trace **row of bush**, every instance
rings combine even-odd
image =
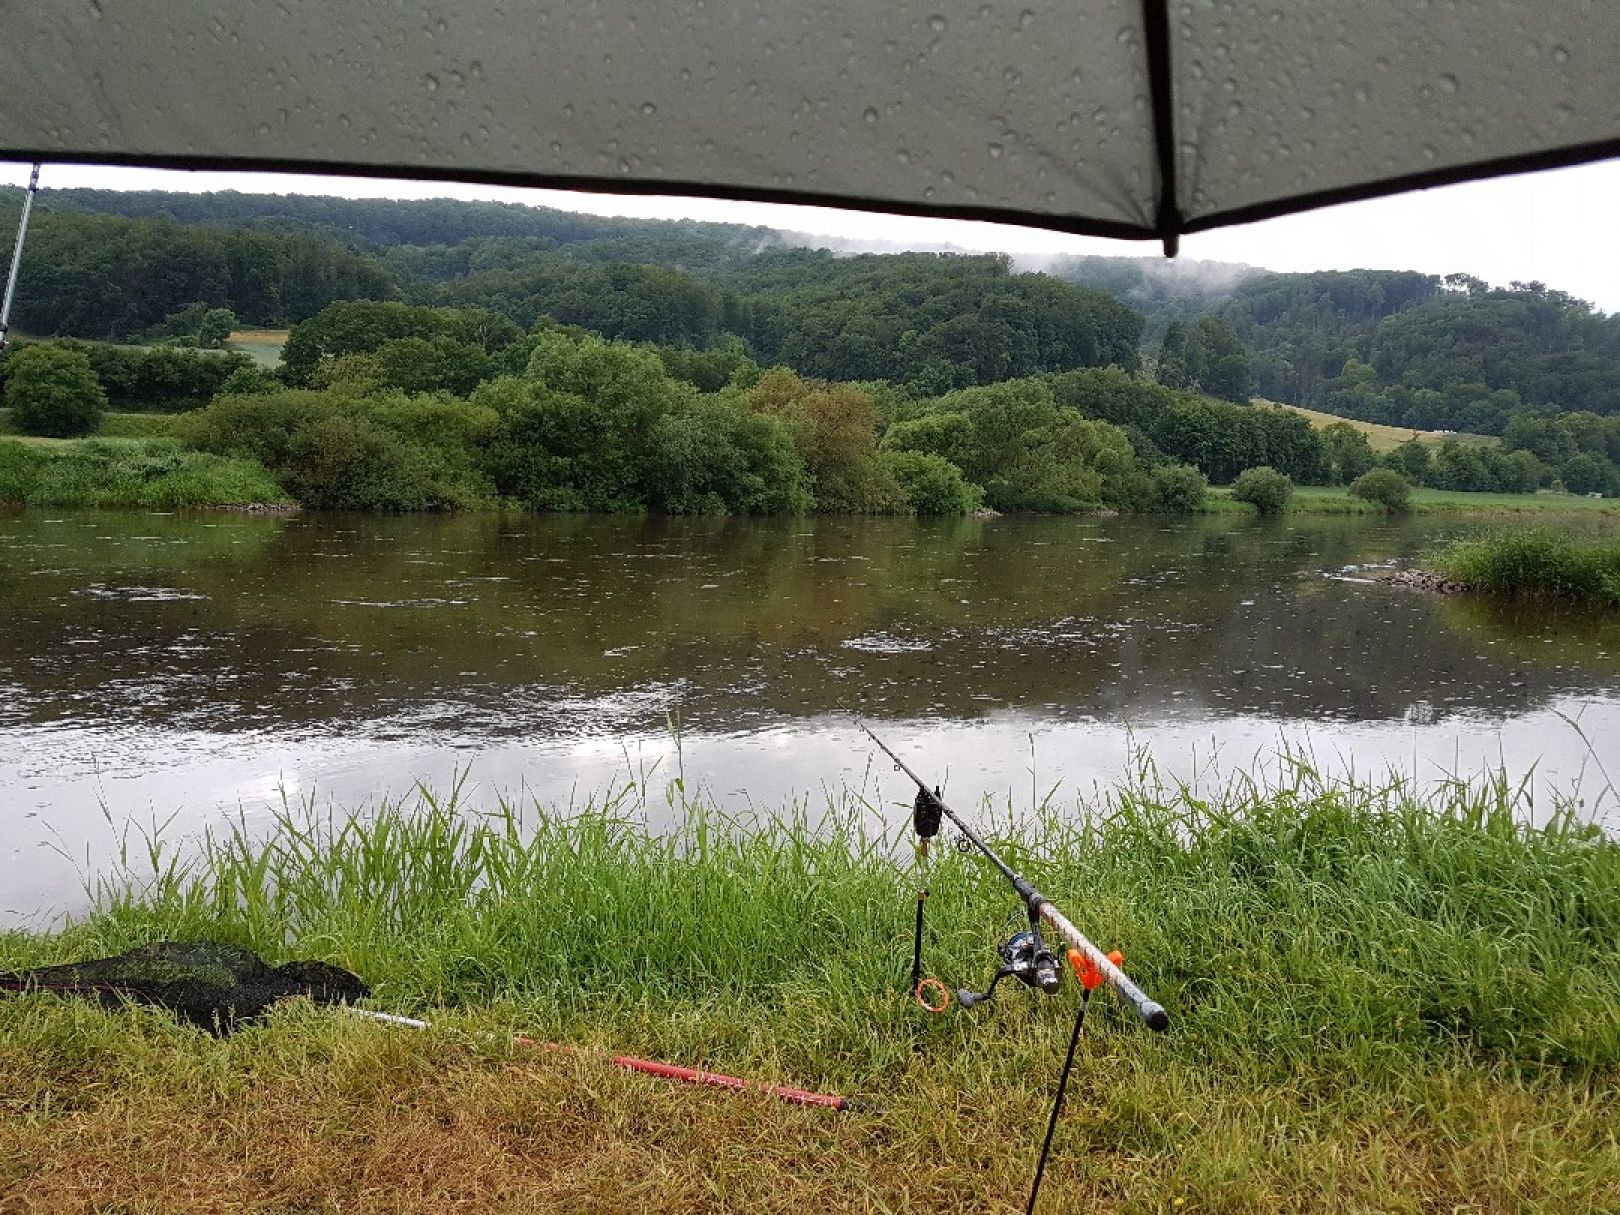
[[[410,511],[475,509],[509,501],[539,510],[584,512],[962,514],[987,506],[1006,512],[1193,512],[1202,508],[1208,479],[1199,468],[1172,458],[1139,427],[1128,431],[1095,415],[1127,413],[1184,449],[1211,436],[1188,421],[1199,414],[1263,453],[1306,453],[1297,415],[1212,402],[1106,371],[1014,380],[916,401],[891,388],[811,382],[783,368],[763,372],[733,350],[726,383],[708,393],[678,374],[702,363],[551,326],[517,338],[499,326],[484,327],[502,361],[524,352],[522,373],[478,381],[469,396],[407,390],[418,373],[446,364],[392,356],[413,343],[473,351],[481,318],[391,305],[342,305],[323,314],[322,351],[297,377],[317,387],[292,389],[257,367],[237,368],[210,407],[174,419],[173,432],[204,452],[258,461],[296,501],[315,508]],[[35,434],[68,435],[93,431],[107,402],[86,355],[75,347],[37,345],[12,356],[6,395],[17,428]],[[1241,472],[1233,495],[1264,513],[1282,510],[1293,482],[1286,472],[1266,465]],[[427,337],[400,328],[425,321],[464,328]]]
[[[1198,510],[1206,483],[1195,469],[1166,461],[1143,463],[1123,430],[1058,407],[1046,386],[1034,380],[950,394],[942,412],[882,431],[878,401],[859,387],[810,381],[782,368],[763,372],[746,389],[734,383],[708,393],[673,375],[656,351],[548,328],[524,339],[529,356],[522,373],[484,381],[466,400],[446,394],[409,394],[379,375],[373,352],[339,354],[318,361],[307,376],[322,388],[227,394],[189,420],[185,434],[200,449],[258,459],[306,506],[362,509],[462,509],[506,500],[539,510],[685,513],[968,513],[986,504],[1001,510]],[[955,435],[951,443],[926,442],[929,421]]]
[[[280,389],[225,395],[187,421],[184,434],[198,449],[259,460],[304,505],[328,508],[404,510],[466,509],[508,501],[539,510],[673,513],[793,513],[816,509],[839,512],[957,514],[976,510],[982,499],[955,466],[922,453],[878,451],[875,432],[876,408],[869,395],[844,387],[811,383],[789,372],[769,372],[748,392],[734,386],[708,394],[670,375],[656,354],[630,345],[550,329],[533,336],[524,373],[486,381],[467,400],[445,393],[411,394],[376,379],[373,367],[343,355],[322,363],[314,376],[320,389]]]
[[[5,397],[18,430],[47,436],[92,433],[106,407],[155,396],[163,365],[184,366],[188,379],[168,383],[164,400],[214,402],[177,420],[191,442],[208,451],[258,458],[306,506],[369,509],[463,509],[505,501],[543,510],[685,513],[961,513],[975,510],[1183,512],[1201,510],[1208,482],[1241,482],[1240,498],[1269,511],[1276,483],[1370,485],[1367,497],[1392,510],[1405,509],[1404,483],[1453,485],[1459,461],[1471,461],[1518,490],[1531,491],[1551,476],[1531,451],[1409,443],[1383,458],[1348,424],[1316,430],[1295,411],[1219,401],[1110,367],[1028,377],[925,397],[888,382],[840,384],[808,380],[786,369],[762,370],[738,342],[708,352],[634,345],[543,322],[526,334],[496,312],[346,300],[292,330],[281,371],[273,375],[239,356],[62,343],[21,348],[6,359]]]
[[[233,352],[195,350],[168,345],[142,347],[64,340],[47,343],[21,342],[8,345],[0,359],[0,397],[18,412],[18,427],[28,433],[63,437],[92,433],[103,411],[184,412],[204,407],[217,395],[251,383],[264,374],[247,356]],[[42,388],[47,381],[56,387]]]
[[[1261,515],[1278,515],[1286,510],[1294,492],[1294,483],[1287,475],[1266,465],[1244,470],[1232,483],[1230,495],[1234,500],[1251,505]],[[1407,513],[1411,508],[1412,487],[1403,477],[1389,468],[1374,468],[1357,477],[1348,487],[1348,494],[1393,515]]]

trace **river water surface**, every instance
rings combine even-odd
[[[1547,792],[1602,794],[1593,754],[1620,778],[1620,619],[1434,598],[1377,584],[1371,575],[1482,525],[1461,520],[1329,518],[878,520],[683,520],[508,516],[408,517],[27,511],[0,518],[0,922],[39,925],[84,906],[83,884],[109,868],[126,821],[183,835],[227,815],[264,819],[283,796],[357,806],[464,775],[473,801],[507,792],[561,805],[650,773],[655,784],[677,773],[726,804],[777,807],[796,795],[855,786],[890,799],[909,794],[853,726],[858,712],[963,803],[986,794],[1027,804],[1054,786],[1076,793],[1119,777],[1137,746],[1178,776],[1239,767],[1284,747],[1307,748],[1321,766],[1375,773],[1391,767],[1426,780],[1501,764]]]

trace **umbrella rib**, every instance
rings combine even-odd
[[[1159,182],[1159,196],[1155,225],[1156,236],[1163,241],[1165,257],[1175,257],[1183,224],[1177,200],[1178,189],[1176,172],[1169,5],[1167,0],[1143,0],[1143,22],[1155,150]]]
[[[1327,207],[1382,198],[1403,193],[1474,182],[1504,176],[1564,168],[1620,157],[1620,137],[1605,139],[1466,162],[1439,168],[1301,193],[1203,214],[1181,224],[1182,234],[1191,234],[1302,213]]]
[[[623,196],[658,196],[813,206],[887,214],[1019,225],[1074,235],[1127,240],[1154,240],[1159,236],[1148,224],[987,204],[934,203],[905,198],[747,185],[742,183],[556,174],[510,169],[446,167],[419,163],[386,163],[322,159],[167,153],[108,153],[0,144],[0,160],[196,170],[337,175],[371,178],[472,183]]]

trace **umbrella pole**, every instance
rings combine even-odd
[[[11,260],[3,298],[0,302],[0,352],[5,348],[9,326],[9,321],[32,204],[37,191],[41,164],[37,162],[32,166],[29,184],[25,193],[18,231]]]

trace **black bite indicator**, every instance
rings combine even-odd
[[[913,806],[913,824],[916,835],[924,840],[930,839],[939,833],[942,817],[942,805],[937,788],[932,794],[925,788],[919,787]]]

